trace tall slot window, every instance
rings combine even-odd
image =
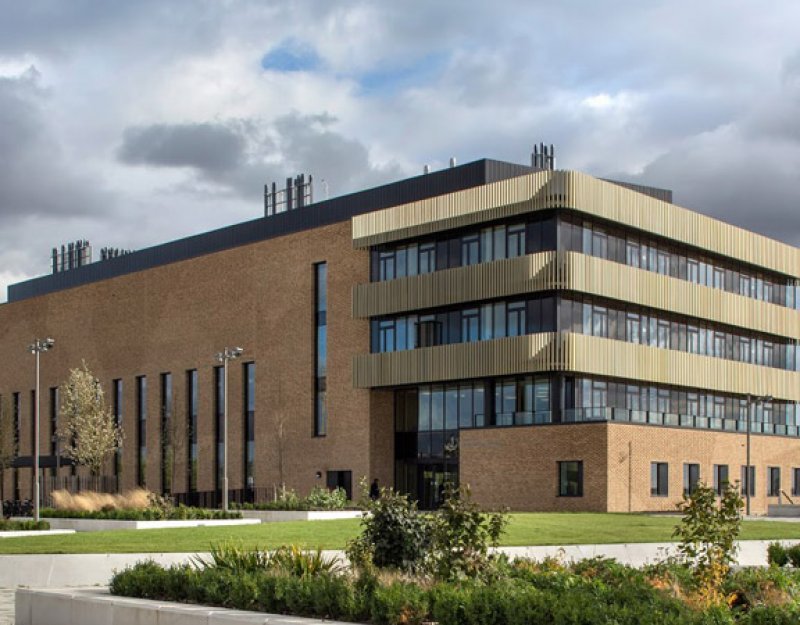
[[[19,456],[20,452],[21,410],[20,412],[20,394],[16,392],[12,394],[12,400],[13,440],[13,456]],[[18,501],[21,499],[20,494],[20,488],[19,469],[15,468],[13,471],[13,481],[14,499]]]
[[[714,465],[714,489],[717,495],[721,496],[729,484],[729,469],[728,465]]]
[[[315,393],[314,416],[314,436],[324,436],[327,432],[327,398],[326,394],[327,356],[327,263],[323,262],[314,265],[315,277],[315,330],[316,334],[315,351]]]
[[[244,464],[245,486],[251,489],[254,485],[255,440],[254,424],[255,418],[255,363],[250,362],[243,365],[244,369],[244,374],[243,378],[244,382],[244,431],[245,453]]]
[[[197,369],[187,371],[187,447],[189,451],[189,455],[187,465],[187,492],[197,492],[198,468],[198,446],[197,442],[198,438],[197,434],[198,424],[198,382]]]
[[[214,418],[216,437],[216,453],[215,462],[216,466],[215,479],[216,483],[215,490],[221,491],[223,483],[225,445],[224,434],[224,401],[225,389],[224,366],[218,366],[214,368]]]
[[[668,464],[663,462],[653,462],[651,465],[651,496],[657,496],[664,497],[668,496]]]
[[[146,376],[140,376],[136,378],[136,398],[137,420],[137,440],[138,444],[137,463],[137,484],[142,487],[146,487],[147,459],[147,380]]]
[[[56,464],[51,470],[51,475],[56,478],[58,474],[58,467],[60,455],[59,450],[58,426],[59,406],[59,391],[58,387],[51,387],[49,394],[50,437],[50,453],[55,459]]]
[[[161,474],[162,493],[168,494],[172,492],[172,480],[174,459],[173,418],[173,389],[171,373],[161,373],[161,380]]]
[[[123,383],[121,379],[116,379],[112,381],[112,403],[113,415],[115,422],[118,427],[122,427],[123,411]],[[114,462],[114,473],[118,478],[122,472],[122,449],[121,444],[115,453]]]

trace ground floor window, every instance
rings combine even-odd
[[[651,465],[651,496],[668,496],[668,463],[662,462],[653,462]]]
[[[755,496],[756,492],[755,485],[756,474],[755,467],[751,465],[750,467],[744,466],[741,467],[741,494],[745,496],[749,493],[750,497]]]
[[[776,497],[780,495],[780,467],[768,467],[768,496],[772,497]]]
[[[700,465],[693,463],[686,463],[683,465],[684,475],[684,494],[689,495],[693,493],[697,488],[700,478]]]
[[[417,501],[419,509],[430,510],[438,508],[442,503],[446,484],[458,485],[459,476],[458,463],[432,462],[427,462],[405,459],[396,461],[395,474],[395,486],[399,492],[408,494],[411,499]]]
[[[558,461],[558,495],[561,497],[583,497],[583,461]]]
[[[792,471],[793,476],[792,489],[792,496],[800,496],[800,468],[793,468]]]
[[[717,495],[721,496],[729,483],[729,469],[728,465],[714,465],[714,489]]]

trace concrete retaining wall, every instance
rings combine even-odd
[[[356,510],[322,511],[282,511],[260,510],[241,510],[242,516],[246,519],[257,519],[264,522],[302,521],[321,520],[328,520],[361,518],[364,512]]]
[[[208,526],[230,526],[259,524],[261,520],[248,518],[217,520],[162,520],[144,521],[122,520],[86,519],[64,518],[45,518],[44,520],[50,523],[51,529],[70,529],[80,532],[89,532],[115,530],[136,530],[197,527]]]
[[[15,625],[97,625],[113,623],[135,623],[141,625],[252,625],[257,624],[282,625],[322,625],[323,621],[305,618],[174,603],[109,596],[107,589],[87,589],[17,590],[15,600]],[[345,625],[332,621],[324,621],[325,625]]]
[[[50,530],[30,530],[8,531],[4,531],[0,532],[0,539],[4,538],[25,537],[34,537],[71,534],[75,533],[75,530],[67,529],[52,529]]]
[[[787,504],[785,505],[769,505],[767,515],[770,517],[800,517],[800,505],[791,505]]]

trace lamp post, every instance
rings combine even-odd
[[[227,432],[228,428],[228,365],[229,361],[240,357],[244,350],[240,347],[229,348],[227,347],[215,355],[217,361],[223,364],[224,368],[223,411],[223,501],[223,511],[228,511],[228,457],[227,448],[228,436]]]
[[[748,404],[747,420],[746,439],[746,463],[744,481],[746,505],[746,515],[750,517],[751,511],[751,493],[752,489],[751,470],[751,429],[753,406],[757,404],[761,404],[772,401],[772,396],[753,396],[748,394],[747,398]]]
[[[40,519],[40,491],[39,458],[40,453],[39,438],[40,398],[40,354],[53,348],[55,341],[50,337],[43,339],[36,339],[29,347],[30,352],[35,355],[35,393],[33,447],[34,478],[33,483],[34,519],[37,523]]]

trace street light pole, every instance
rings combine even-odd
[[[33,446],[33,485],[34,519],[37,523],[40,519],[40,486],[39,465],[40,447],[39,443],[40,421],[40,354],[49,350],[54,346],[54,341],[51,337],[44,339],[35,339],[33,343],[28,348],[35,357],[35,396],[34,415]]]
[[[223,481],[222,485],[223,495],[222,500],[223,510],[227,513],[229,496],[228,487],[228,381],[228,364],[230,360],[235,359],[241,356],[244,350],[240,347],[228,348],[227,346],[224,350],[216,354],[217,361],[223,364],[223,426]]]

